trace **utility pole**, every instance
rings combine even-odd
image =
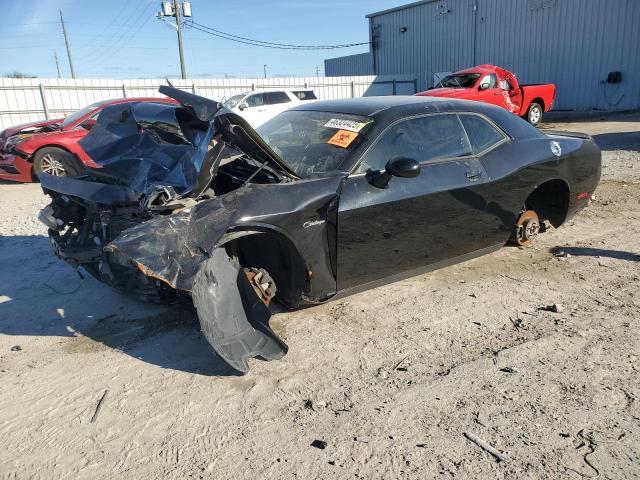
[[[170,1],[166,0],[161,3],[161,11],[157,13],[156,17],[162,21],[166,21],[163,17],[172,16],[176,18],[175,24],[171,22],[166,22],[171,26],[175,28],[177,32],[179,52],[181,72],[182,79],[186,79],[186,70],[184,56],[182,33],[184,22],[183,18],[191,17],[191,7],[190,2],[183,0],[181,5],[179,0],[174,0]]]
[[[316,77],[319,77],[319,67],[317,64],[315,68],[316,73]]]
[[[57,55],[57,53],[54,49],[54,55],[56,67],[57,73],[57,78],[59,78],[61,77],[59,63]]]
[[[66,47],[71,74],[71,75],[74,80],[76,78],[75,73],[75,72],[72,60],[71,52],[69,44],[66,30],[63,17],[62,15],[62,11],[61,10],[59,11],[60,15],[60,19]]]
[[[176,20],[177,31],[179,51],[181,71],[182,79],[186,79],[186,71],[184,57],[182,35],[181,8],[178,0],[174,0],[174,8]]]
[[[265,63],[263,66],[264,77],[266,80],[267,76],[267,66]]]

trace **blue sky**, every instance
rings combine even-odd
[[[180,73],[175,30],[156,19],[155,14],[160,8],[160,0],[0,0],[6,20],[0,32],[0,74],[19,71],[42,77],[56,77],[54,50],[58,55],[62,77],[71,77],[57,10],[62,9],[70,41],[77,78],[98,78],[179,77]],[[195,22],[236,35],[267,41],[294,44],[335,44],[368,42],[368,24],[364,15],[408,2],[397,0],[191,0]],[[277,50],[245,45],[210,36],[191,27],[183,30],[188,77],[261,77],[266,63],[268,75],[314,76],[318,65],[322,75],[323,59],[366,51],[367,46],[325,51],[299,51]]]

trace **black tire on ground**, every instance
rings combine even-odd
[[[527,111],[526,118],[527,121],[534,126],[538,126],[542,119],[543,109],[541,105],[537,103],[531,103]]]
[[[34,176],[38,178],[43,174],[48,174],[56,176],[74,176],[78,174],[79,170],[72,154],[66,150],[56,147],[46,147],[37,151],[34,156],[33,163],[33,170]]]

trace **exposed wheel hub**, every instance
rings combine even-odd
[[[276,288],[275,283],[266,270],[254,268],[245,268],[245,273],[251,285],[258,296],[266,306],[269,306],[270,302],[276,293]]]
[[[537,236],[540,231],[540,223],[538,215],[532,210],[527,210],[521,214],[517,222],[516,226],[515,239],[518,245],[526,245],[532,242],[535,237]]]

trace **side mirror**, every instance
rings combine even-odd
[[[242,111],[246,109],[247,107],[248,109],[248,104],[246,102],[242,102],[244,103],[241,103],[238,107],[240,111]]]
[[[82,126],[82,127],[88,130],[89,130],[96,125],[97,122],[96,119],[88,119],[80,125]]]
[[[420,174],[421,168],[419,162],[413,159],[402,157],[395,157],[388,161],[383,172],[378,172],[370,180],[371,184],[379,188],[386,188],[392,176],[404,178],[411,178],[416,177]]]
[[[419,162],[413,159],[402,157],[395,157],[388,161],[385,167],[385,172],[393,176],[408,178],[412,178],[418,176],[420,173],[421,168]]]
[[[480,84],[479,88],[477,89],[481,91],[484,90],[485,90],[489,88],[489,84],[487,83],[482,83],[484,84]]]

